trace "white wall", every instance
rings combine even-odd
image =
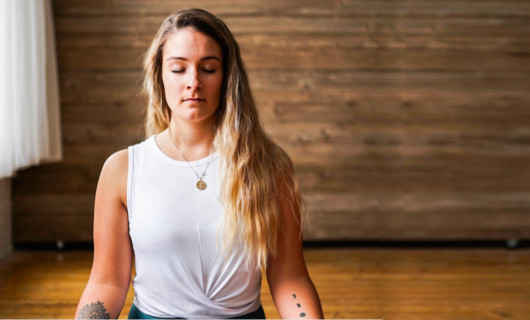
[[[10,177],[5,179],[0,179],[0,259],[1,259],[10,254],[12,250],[12,226],[11,219],[12,211],[11,188],[11,181]]]

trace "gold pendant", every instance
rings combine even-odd
[[[196,187],[200,190],[204,190],[206,187],[207,186],[205,182],[201,180],[199,180],[198,182],[197,180]]]

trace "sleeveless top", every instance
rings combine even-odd
[[[255,261],[246,266],[245,255],[241,247],[235,247],[231,254],[222,252],[222,229],[220,225],[224,217],[219,195],[219,153],[191,162],[177,161],[166,155],[158,146],[154,135],[141,142],[128,148],[127,208],[129,223],[129,232],[134,252],[136,273],[132,281],[135,293],[133,302],[141,312],[157,317],[204,318],[224,318],[235,317],[256,311],[260,306],[261,273]],[[203,180],[208,184],[205,190],[196,189],[197,177],[190,164],[200,176],[211,160]]]

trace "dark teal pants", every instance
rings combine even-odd
[[[128,319],[166,319],[164,318],[160,318],[152,316],[149,315],[142,312],[133,304],[132,305],[128,315]],[[251,313],[241,316],[229,319],[266,319],[264,311],[261,305],[260,306],[260,307],[255,311]],[[177,319],[183,319],[181,318],[174,318]]]

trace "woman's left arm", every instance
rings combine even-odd
[[[291,199],[285,196],[291,193],[286,186],[282,186],[280,189],[282,195],[279,199],[279,232],[276,256],[270,256],[267,268],[267,278],[272,297],[281,318],[318,319],[323,319],[323,313],[319,297],[315,287],[308,273],[303,253],[303,246],[301,218],[300,208],[291,206]]]

